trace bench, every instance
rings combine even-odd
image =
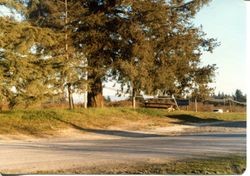
[[[157,108],[168,109],[168,111],[174,111],[175,109],[175,107],[176,105],[172,103],[158,102],[149,102],[145,101],[144,103],[144,107],[147,108]]]

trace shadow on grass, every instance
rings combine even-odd
[[[194,116],[185,114],[180,114],[176,115],[167,115],[168,118],[175,119],[179,120],[181,124],[186,123],[202,123],[217,122],[223,122],[223,120],[219,120],[214,118],[204,119],[203,119],[199,117]]]
[[[173,123],[178,124],[190,125],[195,126],[208,126],[223,127],[246,128],[246,121],[227,121],[221,120],[214,118],[205,119],[195,116],[184,114],[180,114],[176,115],[167,115],[166,117],[173,119],[179,120],[177,122],[173,122]]]
[[[71,126],[73,128],[81,131],[93,133],[98,134],[104,135],[108,135],[124,137],[142,138],[151,137],[162,137],[166,135],[163,135],[153,134],[143,133],[133,132],[118,130],[110,130],[98,129],[84,128],[77,125],[73,123],[57,118],[54,118],[57,120]]]

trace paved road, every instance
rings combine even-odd
[[[33,171],[67,169],[67,168],[95,166],[100,165],[142,161],[151,162],[158,162],[173,159],[181,159],[197,157],[215,156],[234,153],[246,153],[246,133],[218,134],[207,134],[178,136],[157,136],[129,137],[117,139],[99,140],[88,140],[84,139],[80,140],[44,140],[33,142],[14,141],[8,142],[0,140],[0,172],[11,173],[28,173]]]

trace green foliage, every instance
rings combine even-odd
[[[243,95],[242,91],[238,89],[235,91],[234,99],[237,101],[242,102],[246,102],[246,95]]]
[[[215,70],[215,65],[200,66],[202,52],[212,52],[217,43],[215,39],[207,38],[201,27],[195,27],[192,20],[201,7],[207,4],[209,0],[186,1],[142,0],[135,1],[125,0],[71,0],[67,2],[63,0],[31,0],[26,2],[17,0],[5,1],[1,0],[0,4],[15,9],[23,15],[23,20],[18,22],[8,17],[0,17],[0,69],[4,76],[0,77],[2,81],[1,93],[9,103],[11,107],[23,102],[28,106],[35,102],[44,100],[56,95],[64,93],[66,86],[69,93],[85,91],[88,83],[89,100],[93,100],[95,105],[102,105],[102,82],[106,77],[111,77],[121,83],[122,87],[126,87],[133,90],[133,95],[142,91],[152,94],[160,93],[176,94],[180,96],[193,92],[202,96],[200,92],[209,92],[208,83],[212,82],[213,74]],[[88,74],[88,82],[86,79],[86,70]],[[195,86],[195,91],[191,88]]]
[[[114,62],[112,74],[123,86],[126,85],[129,89],[133,89],[137,92],[143,91],[149,93],[155,93],[159,92],[171,94],[184,95],[193,91],[191,88],[195,83],[197,89],[202,91],[207,90],[207,84],[213,81],[212,79],[215,68],[214,64],[202,67],[200,66],[201,56],[203,52],[212,52],[213,48],[217,46],[216,39],[206,39],[203,30],[194,26],[192,20],[198,10],[209,1],[192,1],[192,3],[186,3],[183,1],[171,1],[167,3],[163,1],[123,1],[115,5],[112,12],[120,6],[125,7],[119,10],[119,14],[112,14],[113,20],[116,20],[111,24],[119,24],[119,26],[112,28],[113,41],[115,45],[113,50],[116,51],[114,57]]]
[[[40,101],[44,101],[49,99],[53,96],[64,93],[64,85],[71,84],[75,92],[84,91],[84,85],[83,80],[85,77],[83,69],[86,67],[83,58],[82,54],[71,54],[71,59],[65,59],[65,52],[62,45],[64,44],[64,21],[61,17],[65,10],[57,11],[48,9],[51,8],[55,8],[51,6],[51,1],[42,2],[36,1],[29,1],[25,8],[25,18],[21,22],[17,22],[13,19],[10,19],[6,17],[1,17],[0,24],[0,48],[3,48],[0,52],[0,68],[3,73],[1,84],[2,85],[1,94],[9,103],[9,107],[12,108],[20,103],[25,105],[27,107],[32,104]],[[50,24],[45,22],[48,19],[43,19],[42,24],[36,15],[40,13],[40,6],[44,6],[48,10],[58,15],[53,17],[58,19],[53,27],[50,18],[49,20]],[[12,3],[4,4],[9,7]],[[61,8],[62,6],[57,7]]]
[[[10,108],[12,108],[23,101],[27,107],[32,103],[39,101],[45,98],[46,96],[53,95],[52,90],[48,86],[52,80],[52,76],[48,76],[51,70],[51,66],[47,63],[50,61],[43,58],[46,56],[41,53],[37,52],[33,52],[32,49],[35,45],[35,43],[39,43],[40,46],[49,47],[54,45],[56,36],[57,35],[53,36],[53,31],[48,29],[42,30],[41,28],[32,26],[29,23],[25,22],[20,23],[13,20],[7,19],[1,16],[0,25],[1,30],[0,41],[0,48],[2,48],[0,52],[0,69],[2,73],[1,76],[1,94],[9,103]]]

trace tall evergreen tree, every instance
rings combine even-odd
[[[66,17],[67,13],[75,11],[75,8],[79,6],[73,2],[66,4],[64,3],[68,1],[40,1],[31,0],[27,1],[6,1],[5,5],[11,8],[17,9],[19,13],[23,14],[23,20],[14,26],[17,29],[24,25],[28,26],[33,29],[36,33],[28,31],[22,34],[22,30],[17,31],[17,35],[24,35],[22,39],[27,38],[31,40],[23,40],[21,45],[23,52],[30,53],[31,49],[35,60],[39,59],[42,60],[44,65],[35,65],[41,68],[40,69],[36,68],[39,73],[43,75],[43,79],[48,79],[52,80],[48,84],[44,84],[40,80],[40,84],[44,85],[44,87],[48,87],[56,89],[54,92],[62,94],[67,87],[70,107],[71,109],[73,107],[72,92],[82,92],[85,87],[85,79],[86,75],[84,70],[86,67],[85,57],[83,53],[75,52],[74,47],[72,47],[72,38],[70,36],[74,28],[70,23],[71,18]],[[13,52],[18,46],[14,45],[15,41],[21,42],[18,37],[17,41],[12,31],[7,29],[6,33],[8,37],[4,36],[7,47],[9,45],[13,46],[10,52]],[[49,45],[48,44],[44,45],[49,37],[53,43]],[[18,67],[25,72],[24,67]],[[50,70],[46,70],[47,66]],[[23,7],[19,7],[21,4]],[[5,46],[1,47],[5,49]],[[43,35],[44,32],[46,36]]]
[[[242,91],[240,89],[236,89],[235,94],[234,96],[233,96],[236,101],[242,102],[246,102],[246,95],[243,95]]]
[[[110,73],[124,85],[128,85],[132,90],[133,97],[135,97],[136,93],[142,91],[151,92],[159,90],[167,91],[171,94],[181,94],[195,82],[196,73],[205,68],[199,67],[201,53],[205,51],[212,51],[216,44],[214,39],[206,39],[204,34],[200,28],[194,27],[191,20],[199,9],[210,1],[205,0],[195,1],[167,1],[160,0],[156,1],[152,0],[146,1],[133,1],[125,0],[123,1],[93,0],[86,4],[87,10],[80,23],[76,34],[75,41],[84,45],[84,50],[87,55],[89,66],[93,69],[88,73],[93,82],[89,96],[95,100],[98,96],[101,97],[102,91],[101,81],[108,70],[112,70]],[[210,69],[209,75],[212,75],[214,69]],[[205,84],[211,81],[211,79],[206,79],[207,82]],[[207,68],[215,68],[212,65]]]
[[[21,102],[25,102],[26,107],[35,102],[42,99],[46,96],[52,95],[53,91],[48,86],[53,79],[52,77],[48,76],[51,68],[48,64],[48,60],[45,59],[41,49],[39,52],[39,47],[50,47],[55,44],[56,35],[49,29],[42,30],[41,28],[32,26],[26,22],[19,22],[12,18],[8,17],[0,17],[0,63],[0,68],[3,73],[1,83],[1,94],[8,100],[10,109]]]
[[[182,95],[191,91],[194,86],[198,89],[204,89],[210,81],[211,83],[215,66],[211,65],[200,67],[201,56],[204,51],[212,52],[213,48],[217,46],[216,39],[205,38],[205,34],[202,29],[194,26],[192,20],[199,9],[209,1],[191,1],[187,3],[184,1],[156,1],[151,1],[123,1],[122,7],[123,12],[119,11],[117,30],[114,26],[116,38],[116,47],[117,45],[115,63],[113,68],[116,77],[120,82],[125,83],[130,86],[134,97],[136,92],[144,91],[149,93],[164,92],[172,94]]]
[[[202,29],[194,26],[192,20],[201,7],[208,3],[210,0],[193,0],[189,1],[181,0],[150,0],[146,1],[142,0],[135,1],[129,0],[57,0],[53,1],[45,0],[29,0],[22,13],[26,16],[21,25],[25,23],[35,29],[40,29],[39,35],[50,29],[51,33],[47,35],[54,39],[53,44],[47,46],[42,45],[43,41],[35,42],[31,46],[36,48],[35,58],[39,58],[38,54],[42,55],[45,61],[50,63],[52,72],[49,74],[49,78],[54,80],[51,86],[56,85],[67,86],[70,95],[72,90],[81,89],[84,82],[86,63],[88,67],[89,92],[88,101],[89,106],[99,107],[103,106],[102,83],[108,73],[124,85],[128,85],[132,92],[134,98],[139,91],[151,93],[159,91],[182,95],[187,91],[191,91],[191,87],[204,88],[210,82],[215,67],[213,65],[204,67],[200,66],[200,62],[201,56],[204,51],[212,51],[216,44],[215,40],[205,38],[205,34]],[[18,7],[20,1],[11,1],[18,2],[16,6],[19,9],[24,9]],[[8,6],[16,7],[12,3],[8,3]]]

